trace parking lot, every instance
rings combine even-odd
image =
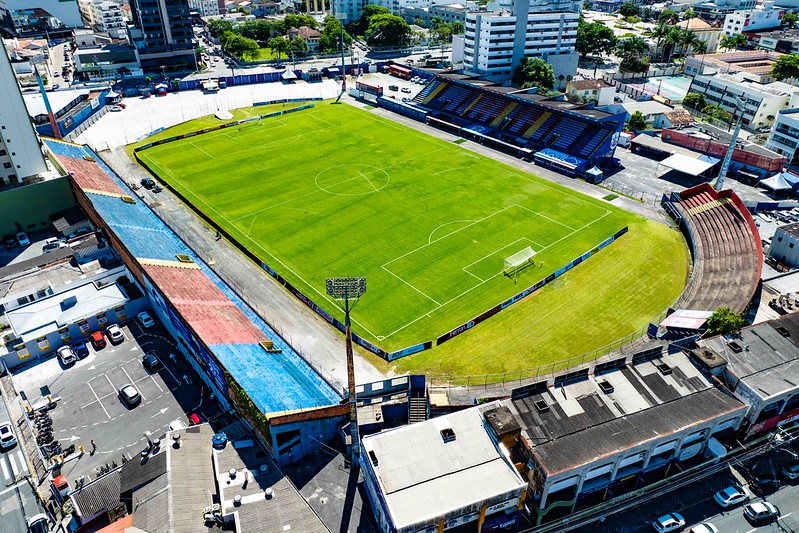
[[[43,402],[43,396],[50,394],[58,400],[58,406],[51,412],[54,434],[64,449],[71,444],[83,445],[86,453],[81,457],[68,461],[61,470],[73,484],[80,474],[90,479],[97,477],[98,468],[106,464],[118,464],[138,454],[146,445],[145,432],[151,432],[153,438],[162,436],[170,422],[177,419],[187,423],[187,415],[197,413],[203,421],[219,414],[219,407],[207,398],[202,398],[203,387],[196,375],[159,324],[145,330],[133,319],[122,328],[126,339],[117,345],[109,343],[97,351],[89,344],[89,355],[66,368],[55,356],[15,373],[13,378],[16,389],[24,392],[32,405]],[[128,384],[133,384],[141,396],[141,404],[127,407],[120,399],[119,389]],[[154,352],[162,367],[151,373],[142,366],[142,357],[147,352]],[[97,449],[92,453],[92,439]]]

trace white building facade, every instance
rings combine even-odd
[[[192,10],[196,10],[201,16],[205,16],[220,15],[220,9],[218,0],[189,0],[189,6]]]
[[[102,33],[107,33],[111,37],[117,39],[127,38],[126,20],[119,4],[110,0],[92,0],[82,2],[81,10],[88,23],[95,32]]]
[[[536,57],[546,60],[553,68],[556,79],[576,74],[578,55],[575,50],[577,30],[581,7],[578,3],[571,2],[555,3],[546,5],[534,4],[528,1],[518,1],[513,3],[511,11],[471,12],[466,14],[464,52],[464,70],[498,81],[509,80],[523,57]]]
[[[776,28],[780,26],[783,13],[780,9],[769,8],[765,9],[760,9],[741,11],[737,11],[726,16],[723,27],[723,34],[726,36],[733,36],[741,33],[745,31],[755,31]]]
[[[3,49],[0,53],[0,120],[0,185],[7,186],[21,183],[24,179],[45,173],[47,169],[39,141],[30,118],[7,53]]]
[[[766,84],[755,83],[745,80],[741,74],[735,75],[719,74],[714,76],[696,75],[692,83],[689,92],[703,94],[707,103],[718,105],[724,110],[737,115],[738,98],[743,98],[745,106],[742,117],[742,123],[745,129],[751,130],[767,127],[772,124],[779,112],[788,108],[791,101],[796,98],[795,94],[799,92],[799,87],[793,87],[785,83],[777,82]]]
[[[775,120],[774,126],[771,130],[766,147],[786,157],[788,165],[797,159],[799,144],[799,108],[793,109],[783,110],[778,113]]]

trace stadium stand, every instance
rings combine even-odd
[[[736,312],[741,312],[747,307],[757,289],[762,270],[762,246],[754,221],[743,203],[732,190],[718,192],[706,183],[673,195],[670,200],[663,200],[668,210],[678,214],[677,218],[692,248],[694,263],[691,280],[674,308],[705,310],[713,311],[726,305]]]
[[[120,253],[130,255],[147,278],[213,356],[264,413],[277,413],[337,405],[342,400],[339,392],[323,378],[222,280],[142,201],[135,199],[125,183],[88,148],[48,139],[46,145],[57,160],[71,175],[77,196],[83,195],[90,203],[87,207],[94,210],[121,244]]]
[[[437,75],[430,80],[428,84],[412,101],[415,105],[428,111],[428,123],[475,137],[481,142],[488,142],[508,151],[519,150],[521,156],[546,148],[560,153],[574,161],[574,157],[580,158],[578,165],[560,165],[557,158],[547,158],[548,165],[571,174],[580,174],[604,159],[612,157],[616,146],[616,134],[623,127],[624,116],[613,115],[592,109],[584,109],[567,102],[551,100],[538,95],[512,94],[474,86],[466,82]]]

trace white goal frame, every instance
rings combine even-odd
[[[513,254],[505,259],[503,270],[503,274],[507,277],[512,277],[515,283],[517,274],[521,269],[534,264],[534,259],[536,252],[529,246],[522,250]]]

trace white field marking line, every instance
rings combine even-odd
[[[325,120],[318,117],[316,117],[314,113],[308,113],[307,115],[316,120],[322,122],[326,124],[331,128],[333,128],[337,126]]]
[[[511,246],[521,241],[526,241],[535,245],[543,249],[543,246],[536,242],[526,237],[522,237],[506,245],[496,249],[488,254],[480,258],[473,262],[462,267],[465,270],[474,265],[494,255],[502,250]],[[538,250],[535,251],[538,253]]]
[[[124,368],[123,366],[122,368],[123,372],[125,373],[128,379],[131,384],[135,384],[137,382],[131,378],[131,377]],[[147,400],[146,398],[139,388],[137,387],[138,392],[139,392],[142,397],[142,399],[146,401]]]
[[[189,142],[189,144],[209,157],[213,159],[216,159],[216,157],[212,155],[203,149],[198,146],[193,142]]]
[[[254,127],[253,131],[249,131],[245,133],[240,133],[234,137],[235,136],[230,135],[230,128],[226,128],[222,134],[233,140],[236,140],[248,135],[255,133],[259,133],[258,129]],[[270,123],[269,129],[275,129],[275,128],[287,126],[288,124],[280,121],[276,121],[277,125],[271,125]],[[263,127],[264,123],[262,121],[258,123],[260,127]]]
[[[393,272],[389,270],[382,265],[381,268],[405,284],[420,294],[434,303],[440,308],[441,304],[431,297],[427,295],[422,291]]]
[[[543,214],[528,208],[524,206],[519,204],[514,204],[519,207],[528,211],[534,214],[564,227],[573,231],[576,230],[572,227],[562,223]]]
[[[433,176],[439,175],[448,172],[465,169],[469,167],[460,166],[462,167],[457,167],[445,169],[431,174]]]
[[[501,275],[501,272],[492,276],[480,283],[464,291],[460,294],[445,302],[438,308],[432,310],[419,316],[418,317],[383,337],[383,339],[388,338],[402,330],[410,326],[441,308],[455,301],[485,283]],[[610,214],[610,211],[606,211],[602,216],[588,223],[559,239],[541,249],[542,251],[578,233],[589,226],[597,222]]]
[[[492,217],[505,211],[515,206],[517,204],[512,204],[473,222],[462,227],[440,238],[424,244],[381,265],[383,267],[397,261],[422,249],[425,248],[438,241],[451,236]]]
[[[365,174],[359,170],[356,169],[356,172],[367,181],[372,188],[373,188],[374,192],[379,192],[379,191],[373,184],[369,179],[366,174]]]
[[[484,280],[478,276],[466,270],[466,267],[462,267],[462,271],[471,276],[477,279],[482,282],[486,281]]]
[[[101,407],[110,421],[111,418],[107,411],[102,403],[91,385],[87,381],[87,384],[95,397],[97,402]]]
[[[436,227],[430,234],[428,238],[428,244],[432,244],[433,240],[431,239],[437,230],[447,225],[459,223],[464,222],[470,222],[474,223],[478,221],[471,219],[465,219],[463,220],[458,220],[444,223]],[[447,236],[448,234],[443,236],[435,240],[439,240]]]

